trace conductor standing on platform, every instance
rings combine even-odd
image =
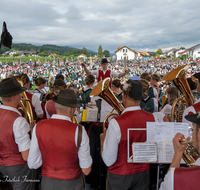
[[[102,58],[101,63],[102,69],[94,70],[90,71],[87,69],[85,64],[83,63],[81,63],[81,65],[84,69],[84,71],[85,71],[87,75],[96,75],[98,79],[98,82],[101,82],[99,81],[106,79],[104,78],[110,77],[111,80],[109,86],[110,84],[110,89],[111,87],[112,77],[122,77],[126,75],[127,73],[128,75],[128,70],[124,70],[126,71],[122,73],[118,73],[112,70],[109,70],[108,67],[108,60],[106,58]]]
[[[74,115],[75,108],[79,107],[77,99],[75,94],[73,90],[69,89],[64,89],[56,96],[54,96],[52,100],[56,103],[55,105],[57,113],[58,114],[54,114],[50,119],[39,121],[35,127],[34,126],[32,137],[30,151],[28,159],[28,166],[31,168],[39,168],[43,163],[42,172],[42,179],[41,186],[42,190],[52,190],[56,189],[63,190],[67,189],[70,190],[82,190],[83,188],[82,174],[88,175],[91,170],[92,160],[90,154],[89,139],[85,130],[84,127],[74,124],[71,120]]]
[[[146,163],[136,164],[127,162],[127,129],[129,128],[138,129],[129,135],[129,140],[131,145],[133,141],[134,142],[146,142],[146,130],[142,130],[146,128],[146,122],[154,122],[157,120],[152,113],[147,112],[141,109],[139,105],[141,100],[147,96],[143,94],[143,90],[142,83],[138,80],[128,80],[124,86],[122,99],[125,109],[120,116],[116,117],[109,122],[108,130],[101,134],[101,145],[102,157],[105,163],[108,167],[107,186],[107,190],[148,190],[150,181],[150,172],[149,174],[150,165]],[[131,147],[129,147],[131,153]]]

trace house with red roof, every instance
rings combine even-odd
[[[126,46],[122,46],[124,47],[118,47],[116,51],[115,51],[117,58],[117,60],[125,60],[123,59],[130,60],[137,60],[138,58],[139,56],[140,58],[140,53],[137,51],[130,48]]]

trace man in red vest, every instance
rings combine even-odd
[[[42,190],[52,190],[56,189],[65,190],[65,189],[72,190],[83,190],[82,179],[82,174],[88,175],[91,170],[92,161],[90,153],[89,139],[85,130],[84,127],[74,124],[71,120],[75,112],[75,108],[79,107],[77,99],[74,91],[70,89],[62,89],[58,95],[59,96],[54,96],[52,100],[56,103],[55,105],[57,113],[53,115],[50,119],[40,121],[36,125],[33,130],[30,150],[28,160],[28,166],[31,168],[39,168],[42,164],[42,179],[41,186]]]
[[[21,97],[21,93],[27,89],[22,87],[15,77],[11,77],[13,78],[9,78],[3,79],[0,83],[0,96],[2,97],[3,105],[0,106],[0,166],[0,170],[5,177],[5,182],[11,182],[14,190],[34,190],[34,184],[30,182],[34,174],[35,177],[35,171],[31,171],[28,167],[26,161],[28,157],[30,145],[30,137],[29,135],[30,127],[26,120],[22,117],[20,112],[16,109],[20,102]]]
[[[96,75],[98,79],[98,83],[99,82],[108,77],[110,77],[112,79],[112,77],[122,77],[127,74],[128,74],[128,70],[124,70],[126,71],[122,73],[118,73],[112,70],[108,70],[108,60],[106,58],[102,58],[101,63],[102,69],[94,70],[90,71],[85,67],[87,66],[83,63],[81,63],[81,65],[84,69],[84,71],[85,71],[87,75]],[[111,84],[112,80],[110,82],[110,86],[111,88]]]
[[[150,181],[150,172],[149,174],[150,165],[145,163],[137,164],[127,162],[128,157],[127,154],[127,129],[132,128],[139,129],[129,134],[129,142],[145,142],[146,140],[146,122],[153,122],[157,120],[152,113],[141,110],[139,104],[142,99],[146,98],[146,95],[143,94],[143,89],[141,81],[137,80],[128,80],[123,89],[124,92],[122,100],[125,107],[125,109],[122,114],[116,117],[109,122],[108,130],[101,134],[101,145],[102,157],[105,163],[108,167],[108,173],[107,190],[127,190],[129,189],[134,190],[138,189],[143,190],[148,190]],[[132,152],[131,147],[129,147],[131,154]]]
[[[37,119],[37,117],[41,119],[42,117],[43,119],[43,112],[39,98],[34,94],[31,93],[27,91],[25,91],[27,97],[30,101],[31,108],[32,108],[33,115],[35,122]],[[24,77],[24,82],[23,87],[26,87],[24,88],[29,89],[30,83],[29,76],[28,78],[27,74],[21,74],[18,76]]]
[[[182,167],[180,167],[180,163],[182,156],[185,151],[187,145],[186,144],[182,144],[180,143],[180,139],[185,139],[184,135],[180,133],[177,133],[174,138],[173,140],[174,150],[174,156],[169,170],[165,177],[164,181],[161,185],[160,190],[199,190],[200,184],[199,176],[200,170],[200,166],[188,168]],[[193,123],[193,128],[192,137],[194,148],[199,154],[200,152],[200,112],[197,112],[199,113],[186,115],[185,118],[189,121]],[[189,138],[186,139],[189,140]]]
[[[185,123],[185,122],[190,124],[191,127],[192,125],[193,124],[184,117],[189,114],[194,114],[200,111],[200,99],[198,99],[193,105],[188,107],[184,110],[183,115],[182,122]],[[195,78],[198,78],[197,85],[197,92],[199,96],[200,94],[200,73],[197,73],[193,75]]]

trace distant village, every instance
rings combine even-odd
[[[183,55],[187,55],[188,58],[195,60],[200,60],[200,44],[198,44],[196,45],[186,49],[185,47],[175,48],[170,49],[170,50],[164,51],[158,56],[161,58],[173,58],[173,57],[177,58]],[[115,57],[117,61],[126,59],[127,60],[133,60],[146,59],[153,58],[153,53],[147,52],[146,51],[140,52],[136,50],[134,50],[126,46],[122,46],[124,47],[118,47],[116,51],[114,53],[116,54],[112,57]],[[17,54],[21,57],[28,55],[37,56],[40,54],[36,51],[18,51],[12,50],[14,51],[8,51],[3,53],[2,55],[6,55],[11,57],[15,54]],[[87,56],[83,54],[78,55],[78,59],[87,59]]]

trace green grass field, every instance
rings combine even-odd
[[[0,62],[4,63],[4,61],[5,63],[7,58],[7,62],[13,62],[14,59],[14,62],[18,62],[18,59],[22,60],[20,61],[23,62],[29,62],[31,58],[32,62],[34,62],[34,58],[37,62],[39,60],[45,62],[45,61],[49,61],[51,60],[53,61],[54,59],[47,57],[38,57],[32,56],[30,57],[0,57]]]
[[[3,62],[13,62],[14,59],[14,62],[18,62],[18,58],[19,60],[20,58],[21,62],[29,62],[31,58],[32,62],[34,62],[34,60],[38,61],[39,60],[44,62],[47,61],[54,61],[54,58],[50,57],[52,58],[48,57],[41,57],[29,56],[27,57],[0,57],[0,62],[5,63]],[[67,60],[72,60],[68,57],[64,56],[59,56],[60,61],[61,61],[65,58]],[[78,60],[77,57],[74,57],[74,60]],[[89,61],[89,57],[88,59],[85,60],[88,61]],[[83,59],[79,59],[82,60],[83,62]],[[57,58],[56,59],[57,61]],[[7,61],[6,60],[7,58]],[[93,60],[94,62],[94,59]]]

